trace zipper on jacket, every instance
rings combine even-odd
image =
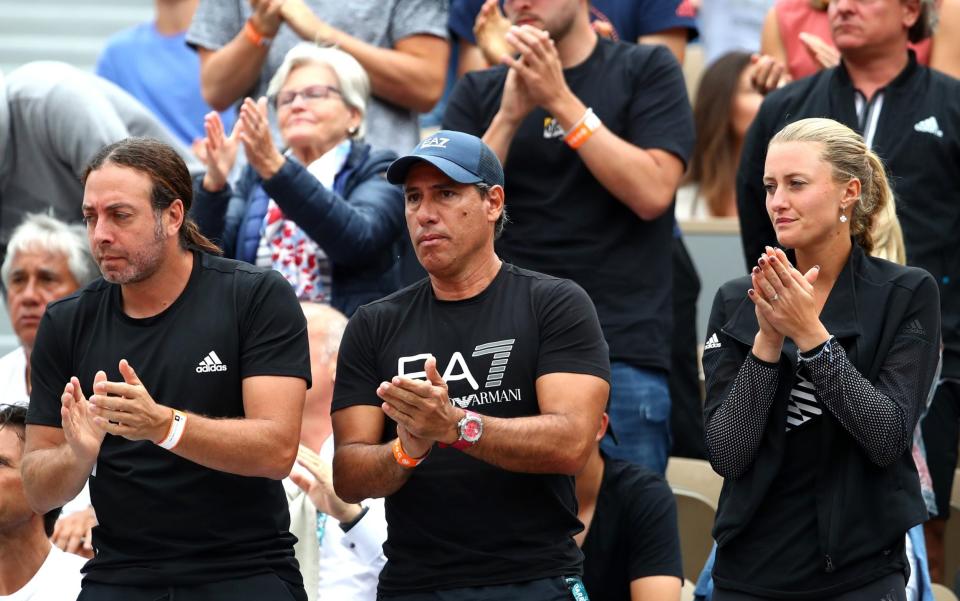
[[[825,572],[831,573],[835,570],[834,565],[832,559],[830,555],[825,555]]]

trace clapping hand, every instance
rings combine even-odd
[[[239,120],[242,125],[240,132],[240,139],[243,144],[246,156],[249,163],[262,179],[268,180],[274,176],[284,164],[285,159],[274,144],[269,122],[266,97],[261,97],[256,103],[250,98],[245,98],[241,106]]]
[[[205,115],[204,121],[205,137],[202,141],[202,152],[196,154],[206,167],[202,185],[207,192],[216,192],[222,190],[226,185],[229,174],[233,167],[237,153],[239,132],[241,128],[241,120],[237,120],[230,135],[226,136],[222,120],[218,112],[212,111]]]
[[[78,458],[91,464],[95,461],[106,433],[104,429],[96,424],[91,405],[83,394],[78,378],[73,377],[65,386],[61,399],[61,418],[65,440]],[[100,383],[106,381],[106,373],[98,370],[94,379],[94,388]]]
[[[426,455],[435,440],[451,444],[460,437],[456,426],[461,416],[457,415],[458,410],[451,405],[446,384],[438,372],[435,357],[429,357],[425,363],[426,381],[396,376],[389,382],[384,382],[377,388],[377,395],[383,400],[382,411],[397,423],[398,435],[406,453],[411,456],[418,457]]]
[[[495,65],[500,63],[504,57],[513,54],[516,50],[507,42],[506,35],[512,25],[501,11],[499,0],[486,0],[481,7],[477,15],[473,29],[477,44],[488,64]]]
[[[254,11],[250,18],[253,25],[260,34],[269,38],[275,37],[282,22],[281,10],[286,0],[249,0],[251,6]]]
[[[507,55],[502,61],[509,66],[511,71],[515,71],[519,77],[529,99],[534,105],[543,107],[548,110],[554,101],[564,96],[569,90],[563,75],[563,67],[556,47],[548,32],[529,25],[511,27],[507,34],[507,39],[520,53],[519,59]]]
[[[89,559],[94,556],[92,541],[92,528],[97,525],[97,519],[93,507],[89,505],[87,508],[59,518],[55,524],[53,533],[51,537],[51,542],[63,551],[76,554]]]
[[[317,510],[333,517],[341,522],[348,522],[353,520],[362,509],[359,505],[346,503],[339,498],[334,491],[331,465],[320,457],[316,452],[301,444],[298,450],[297,463],[305,468],[313,477],[312,479],[296,471],[291,472],[290,477],[293,482],[306,493]]]
[[[790,82],[791,78],[784,64],[778,61],[774,58],[768,55],[753,54],[751,57],[750,77],[751,83],[756,91],[764,95]]]
[[[94,394],[90,399],[90,409],[96,425],[106,432],[132,440],[146,440],[157,442],[164,438],[173,418],[173,409],[156,403],[140,380],[133,368],[124,358],[119,364],[119,370],[125,382],[108,382],[105,376],[94,384]]]
[[[332,43],[333,28],[328,24],[316,16],[304,0],[285,0],[281,12],[283,18],[286,23],[301,39],[319,44],[328,44]]]
[[[840,55],[838,50],[828,43],[816,35],[805,32],[801,32],[798,37],[804,45],[807,51],[814,60],[823,68],[831,68],[837,66],[840,62]]]
[[[762,333],[766,327],[781,336],[791,338],[801,351],[816,347],[830,336],[819,319],[819,308],[814,292],[814,285],[821,271],[817,265],[803,274],[793,267],[783,250],[767,247],[751,274],[753,287],[748,294],[755,305]]]

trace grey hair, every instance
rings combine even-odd
[[[340,345],[348,320],[341,312],[326,304],[310,302],[301,302],[301,307],[308,324],[308,336],[312,343],[314,336],[320,336],[320,357],[325,361],[330,361],[338,355]]]
[[[351,55],[335,47],[321,47],[309,42],[303,42],[296,45],[287,52],[282,63],[269,82],[267,93],[271,97],[277,94],[284,83],[294,69],[306,64],[315,64],[325,66],[332,70],[338,82],[342,98],[347,106],[357,110],[361,117],[360,123],[355,132],[350,132],[350,136],[355,139],[362,139],[366,130],[366,111],[370,96],[371,83],[368,74],[359,62]]]
[[[101,274],[92,257],[84,227],[80,225],[70,225],[49,215],[40,213],[27,215],[22,222],[12,233],[0,271],[0,278],[5,288],[8,287],[13,263],[18,253],[36,251],[59,253],[66,257],[69,270],[81,288]]]
[[[939,16],[935,0],[919,0],[919,12],[917,20],[914,24],[908,31],[908,38],[910,42],[917,43],[932,36],[936,30],[939,23]]]
[[[494,238],[495,240],[500,238],[506,225],[509,221],[507,214],[506,204],[504,203],[501,213],[494,225]],[[486,198],[493,186],[484,182],[478,182],[478,183],[473,184],[482,200]]]

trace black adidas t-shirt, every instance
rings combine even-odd
[[[566,145],[558,122],[540,106],[524,119],[512,140],[504,167],[507,210],[511,221],[496,245],[499,256],[515,265],[575,281],[585,289],[594,303],[614,361],[623,361],[639,367],[669,370],[672,327],[672,278],[673,210],[668,210],[651,221],[641,219],[600,184],[577,153]],[[669,51],[662,46],[638,45],[600,39],[593,53],[583,63],[563,71],[568,86],[583,103],[592,108],[610,131],[638,148],[666,150],[686,163],[694,142],[694,125],[681,69]],[[443,119],[444,128],[483,136],[500,106],[507,68],[498,67],[466,74],[454,89]]]
[[[481,294],[463,301],[439,301],[428,279],[361,308],[349,322],[340,350],[333,405],[334,412],[355,405],[381,405],[375,392],[379,383],[398,375],[423,378],[424,362],[431,353],[436,357],[453,403],[481,414],[504,418],[539,415],[535,384],[540,375],[560,372],[590,374],[609,380],[609,355],[592,303],[582,289],[571,282],[520,269],[505,262],[496,277]],[[583,528],[579,520],[572,476],[507,472],[454,449],[435,447],[427,459],[413,471],[407,483],[385,501],[389,536],[383,548],[388,560],[380,576],[380,591],[387,594],[511,583],[580,572],[582,555],[571,537]],[[395,438],[395,424],[387,418],[384,443]]]
[[[122,313],[120,287],[99,279],[83,290],[47,307],[32,355],[32,391],[27,423],[61,428],[60,396],[69,377],[76,375],[89,398],[95,373],[102,368],[110,381],[122,381],[117,364],[126,357],[157,403],[211,417],[234,418],[243,416],[242,379],[262,375],[299,377],[311,381],[305,319],[290,286],[278,273],[229,260],[195,252],[193,270],[185,290],[168,309],[153,317],[137,320]],[[234,475],[203,467],[147,441],[136,442],[107,434],[90,481],[90,493],[100,525],[92,531],[96,555],[84,568],[87,580],[124,585],[191,585],[271,572],[290,582],[299,583],[301,578],[294,555],[286,497],[280,481]]]

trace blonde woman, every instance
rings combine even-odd
[[[828,119],[806,119],[787,126],[770,141],[765,166],[766,209],[780,244],[793,253],[768,247],[749,276],[728,282],[717,291],[703,361],[707,384],[705,426],[708,455],[715,470],[726,478],[713,534],[719,545],[714,568],[715,600],[808,599],[844,601],[858,599],[904,600],[907,565],[904,549],[905,532],[927,518],[911,450],[912,437],[937,368],[940,336],[939,297],[935,281],[927,272],[869,256],[876,243],[872,225],[893,199],[882,164],[855,131]]]

